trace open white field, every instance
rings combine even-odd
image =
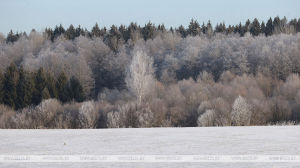
[[[0,130],[0,155],[93,155],[300,155],[300,126],[268,126],[256,127],[218,127],[176,128],[151,128],[145,129],[141,128],[123,129],[100,129],[78,130]],[[55,163],[14,163],[0,162],[0,167],[300,167],[300,162],[295,163],[262,162],[234,163],[230,162],[194,163],[190,162],[182,163],[167,162],[157,163],[140,163],[134,162],[126,163],[118,162],[78,163],[74,162],[62,163],[57,162]]]

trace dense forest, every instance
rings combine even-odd
[[[210,21],[201,25],[193,18],[187,28],[181,27],[166,29],[163,24],[156,26],[150,22],[142,27],[133,22],[128,26],[119,26],[112,25],[108,30],[104,27],[100,29],[97,23],[91,31],[71,25],[65,30],[61,24],[53,29],[47,27],[42,33],[32,30],[29,34],[22,32],[14,34],[12,29],[6,37],[0,34],[0,128],[107,128],[130,127],[213,126],[231,126],[264,125],[290,121],[296,124],[300,119],[300,18],[288,21],[285,17],[281,19],[277,16],[261,23],[255,18],[252,22],[248,19],[245,23],[226,27],[225,22],[217,24],[214,29]]]

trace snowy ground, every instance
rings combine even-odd
[[[101,129],[79,130],[0,130],[0,155],[300,155],[300,126],[268,126],[256,127],[238,127],[174,128],[152,128],[144,129],[140,128],[124,129]],[[300,167],[300,162],[296,163],[276,163],[272,162],[264,163],[171,163],[121,163],[117,162],[107,163],[14,163],[0,162],[0,167]]]

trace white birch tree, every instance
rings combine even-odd
[[[133,59],[127,71],[126,82],[128,88],[136,97],[138,102],[142,102],[147,95],[153,90],[155,84],[154,75],[153,59],[149,57],[146,53],[138,51],[134,54]]]

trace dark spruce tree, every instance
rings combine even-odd
[[[54,42],[55,38],[56,39],[59,35],[60,37],[59,28],[56,24],[56,28],[55,26],[53,33],[51,37],[51,41]]]
[[[83,102],[85,99],[85,97],[82,86],[79,81],[76,77],[72,76],[66,85],[65,85],[63,93],[63,97],[62,101],[63,103],[73,101],[79,102]]]
[[[57,93],[57,92],[54,79],[50,72],[49,71],[46,75],[47,81],[46,86],[51,98],[58,98]]]
[[[57,96],[58,97],[61,102],[63,98],[63,94],[64,88],[67,83],[67,77],[65,72],[63,71],[62,71],[59,76],[55,85],[56,86]]]
[[[34,82],[32,78],[29,73],[25,70],[24,69],[22,65],[19,70],[19,78],[17,86],[17,94],[16,109],[21,109],[30,106],[32,103],[32,99],[34,88]]]
[[[42,100],[50,99],[51,97],[49,92],[47,88],[48,87],[45,87],[42,93]]]
[[[167,31],[164,25],[164,24],[163,22],[159,29],[162,33],[166,32]]]
[[[275,28],[279,26],[281,21],[279,16],[278,16],[274,18],[273,25],[273,30],[272,28],[273,32]]]
[[[201,27],[203,35],[204,34],[206,33],[206,26],[204,22],[203,23]]]
[[[125,41],[126,31],[125,25],[124,27],[121,23],[121,27],[120,25],[119,30],[120,34],[124,41]]]
[[[154,39],[154,35],[155,29],[156,29],[154,24],[153,24],[149,21],[147,25],[144,26],[142,30],[142,34],[144,38],[145,42],[146,41],[149,39]]]
[[[97,23],[96,23],[94,27],[92,28],[91,35],[92,37],[96,36],[94,37],[100,37],[101,35],[100,29]]]
[[[295,19],[297,18],[293,19],[289,22],[289,26],[294,26],[294,27],[298,33],[297,19]]]
[[[7,67],[5,75],[5,81],[4,86],[5,90],[4,99],[4,104],[8,105],[9,106],[14,109],[16,108],[16,104],[15,103],[17,100],[17,84],[19,76],[17,68],[15,64],[13,63],[11,63],[9,67]]]
[[[47,81],[45,73],[43,67],[41,67],[38,71],[36,75],[34,83],[35,83],[35,87],[33,97],[33,101],[32,99],[33,104],[38,105],[42,100],[42,95],[43,91],[46,86],[46,81]]]
[[[132,27],[130,26],[126,29],[125,30],[125,31],[123,35],[123,38],[126,43],[127,43],[130,38],[132,42],[133,39],[134,31]]]
[[[273,33],[273,25],[272,18],[270,18],[267,23],[266,25],[266,29],[265,34],[267,36],[271,36]]]
[[[266,22],[262,21],[261,26],[261,33],[264,34],[266,33],[266,28],[265,23]]]
[[[209,20],[206,26],[206,34],[207,34],[209,29],[213,30],[212,29],[212,26],[210,20]]]
[[[69,40],[73,40],[77,37],[78,37],[76,33],[76,31],[73,25],[71,24],[69,28],[67,30],[64,35],[65,35],[65,38]]]
[[[121,44],[121,38],[122,36],[118,30],[117,26],[113,25],[112,25],[110,30],[109,31],[109,35],[107,39],[106,38],[107,42],[107,43],[109,47],[113,52],[117,52],[119,48],[119,47]]]
[[[232,34],[230,33],[234,32],[235,28],[233,24],[233,26],[229,25],[229,26],[226,30],[227,35],[228,34]]]
[[[178,29],[179,33],[181,34],[184,39],[188,34],[185,28],[181,25]]]
[[[19,36],[18,33],[15,35],[12,30],[8,33],[6,40],[7,43],[10,42],[12,43],[18,40]]]
[[[46,27],[44,34],[44,38],[49,40],[53,39],[52,35],[53,37],[53,30],[50,28],[47,29]]]
[[[238,28],[237,27],[238,33],[241,35],[239,36],[243,36],[243,27],[240,21]]]
[[[82,29],[80,25],[79,25],[77,29],[76,27],[76,37],[79,37],[81,34],[81,36],[85,36],[85,31]]]
[[[62,27],[62,23],[61,25],[60,23],[59,32],[60,35],[65,33],[65,30],[63,26]]]
[[[173,33],[174,33],[174,31],[173,26],[172,28],[171,26],[169,31]]]
[[[193,20],[194,19],[192,19],[189,25],[187,32],[189,35],[194,36],[199,35],[199,34],[201,30],[200,31],[200,26],[198,22]]]
[[[245,24],[246,25],[242,26],[242,29],[240,35],[243,36],[249,31],[249,27],[251,23],[249,19],[248,19]]]
[[[254,36],[258,36],[261,31],[261,29],[259,21],[258,22],[257,18],[255,18],[252,23],[250,27],[250,33]]]

